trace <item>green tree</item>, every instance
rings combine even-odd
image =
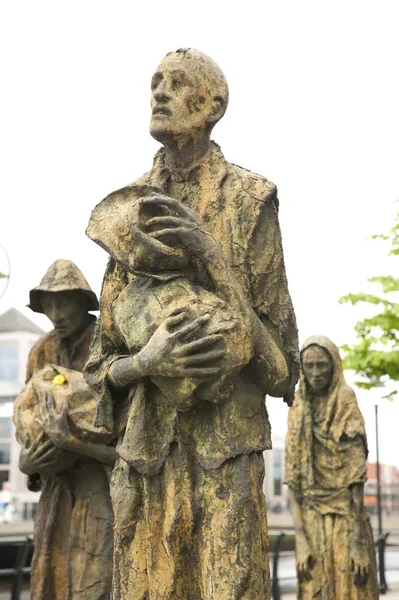
[[[391,275],[371,277],[368,281],[375,285],[378,290],[377,294],[360,293],[354,294],[350,293],[339,300],[340,303],[350,303],[354,305],[361,303],[375,306],[376,314],[360,321],[355,325],[356,341],[353,346],[347,345],[342,347],[345,354],[343,362],[346,369],[355,371],[358,377],[355,385],[367,389],[384,386],[388,381],[399,381],[399,304],[396,300],[399,292],[399,279]],[[399,255],[399,213],[388,235],[375,235],[372,239],[381,239],[386,241],[390,246],[389,255]],[[391,399],[398,391],[392,391],[383,397]]]

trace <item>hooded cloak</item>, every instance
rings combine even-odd
[[[302,369],[299,388],[293,406],[289,411],[286,445],[286,466],[285,481],[294,492],[301,509],[305,533],[315,562],[312,571],[312,581],[299,583],[298,598],[309,600],[315,597],[325,600],[341,599],[350,600],[370,600],[378,597],[373,536],[367,512],[363,510],[361,526],[365,552],[369,557],[370,568],[368,581],[365,587],[356,587],[353,582],[351,559],[355,515],[352,503],[351,487],[356,484],[363,484],[366,480],[367,441],[364,420],[358,406],[354,391],[348,386],[345,380],[338,348],[328,338],[321,336],[312,336],[302,345],[301,354],[310,346],[317,346],[325,351],[332,361],[333,371],[330,384],[322,399],[313,395]]]

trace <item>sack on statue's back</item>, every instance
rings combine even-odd
[[[42,433],[41,419],[42,411],[46,409],[40,403],[39,396],[40,392],[48,392],[52,395],[57,412],[61,412],[62,407],[66,404],[68,408],[68,416],[71,429],[76,437],[88,441],[108,444],[113,436],[103,428],[97,428],[93,425],[95,412],[97,404],[97,396],[89,387],[85,381],[81,372],[50,364],[34,374],[16,399],[14,407],[14,421],[16,428],[16,436],[20,444],[26,448]]]

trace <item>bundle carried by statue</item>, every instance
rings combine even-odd
[[[94,427],[93,423],[97,400],[96,394],[90,389],[80,372],[70,369],[50,364],[34,374],[16,399],[14,413],[14,421],[16,428],[16,436],[19,442],[23,447],[27,448],[42,434],[45,421],[46,408],[45,403],[47,398],[51,395],[55,409],[59,414],[66,405],[67,415],[72,433],[78,438],[83,440],[106,444],[110,442],[112,437],[105,429]]]
[[[222,334],[223,338],[221,342],[226,352],[219,364],[221,372],[216,376],[203,379],[191,377],[178,378],[164,377],[151,377],[152,381],[172,403],[181,410],[189,408],[195,403],[194,393],[208,401],[219,402],[230,395],[236,376],[241,368],[249,362],[253,354],[253,348],[247,322],[240,312],[216,295],[211,285],[205,286],[196,276],[198,269],[186,248],[177,246],[165,236],[162,242],[150,235],[157,229],[147,223],[155,216],[173,215],[173,211],[160,201],[159,205],[145,203],[145,199],[161,193],[158,189],[148,186],[131,185],[110,195],[94,209],[87,231],[88,236],[106,250],[114,260],[128,272],[135,276],[120,294],[111,308],[113,319],[130,354],[141,351],[159,326],[169,317],[185,311],[188,324],[200,316],[209,315],[209,319],[201,328],[201,337]]]

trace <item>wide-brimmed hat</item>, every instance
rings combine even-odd
[[[78,291],[84,294],[88,299],[88,310],[91,311],[99,310],[99,306],[97,297],[90,287],[87,281],[78,267],[72,261],[61,259],[57,259],[49,268],[38,286],[30,290],[30,302],[28,306],[33,312],[43,313],[40,301],[40,296],[42,292],[55,292]]]

